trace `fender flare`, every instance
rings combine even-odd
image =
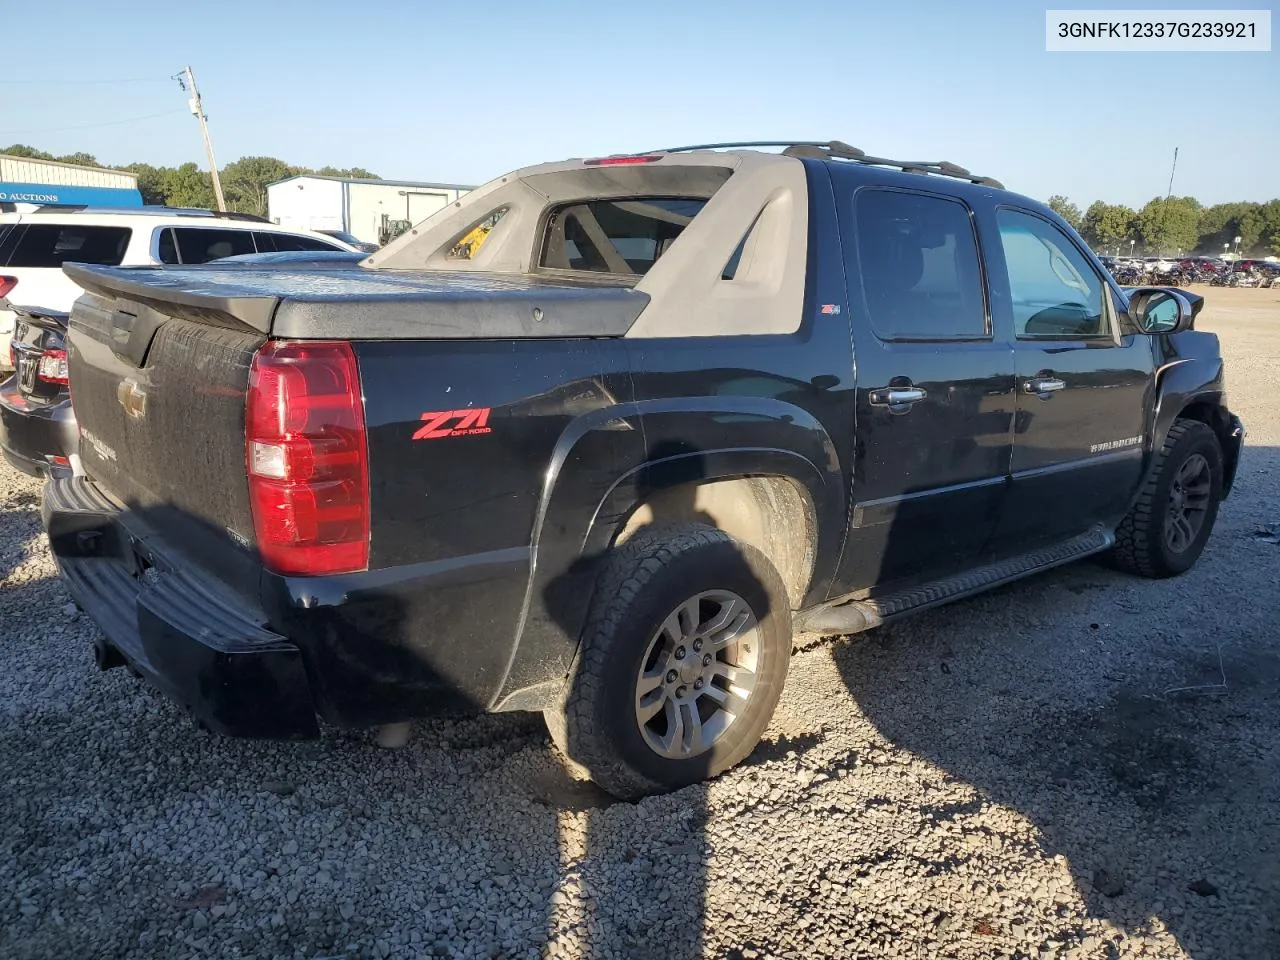
[[[561,436],[551,458],[532,533],[533,563],[506,673],[489,708],[496,711],[542,709],[557,702],[577,651],[579,637],[586,618],[599,560],[605,555],[630,512],[654,491],[696,478],[707,481],[766,476],[784,478],[798,485],[811,504],[818,542],[810,584],[829,581],[842,542],[847,498],[838,456],[829,434],[809,412],[784,401],[765,396],[688,397],[621,404],[574,419]],[[617,429],[627,456],[606,475],[589,461],[577,466],[573,454],[589,432]],[[709,437],[767,433],[775,445],[724,444],[700,448],[684,437],[700,433]],[[672,427],[679,422],[682,450],[667,453],[676,434]]]
[[[1157,394],[1149,442],[1145,451],[1143,474],[1145,478],[1175,421],[1193,407],[1200,407],[1207,415],[1194,417],[1209,425],[1218,436],[1223,452],[1223,494],[1228,493],[1232,487],[1243,441],[1243,430],[1226,406],[1222,357],[1211,358],[1187,357],[1173,359],[1162,366],[1157,372],[1156,388]]]

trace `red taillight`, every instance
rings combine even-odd
[[[16,277],[8,276],[0,276],[0,297],[5,297],[16,287],[18,280]]]
[[[40,356],[37,372],[37,377],[41,382],[66,386],[69,382],[66,349],[46,349]]]
[[[584,160],[584,165],[609,166],[639,164],[655,162],[661,159],[661,155],[639,155],[635,156],[616,156]]]
[[[268,569],[289,575],[323,575],[367,569],[370,531],[367,444],[360,381],[355,355],[346,342],[304,342],[269,341],[256,353],[251,366],[246,411],[246,464],[257,546]]]

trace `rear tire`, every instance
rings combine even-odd
[[[1136,501],[1118,528],[1111,558],[1118,568],[1149,578],[1166,578],[1184,573],[1196,563],[1212,531],[1220,504],[1223,479],[1223,459],[1220,444],[1212,428],[1198,421],[1178,419],[1171,428]]]
[[[668,791],[713,777],[743,760],[756,746],[774,712],[787,672],[791,647],[791,618],[787,592],[776,570],[762,553],[716,529],[693,525],[642,532],[612,553],[600,578],[563,705],[546,713],[547,726],[557,747],[604,789],[623,800]]]

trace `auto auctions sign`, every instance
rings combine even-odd
[[[0,203],[17,203],[135,207],[143,205],[141,195],[136,189],[0,182]]]

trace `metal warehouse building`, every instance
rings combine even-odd
[[[0,154],[0,210],[22,211],[41,205],[57,204],[117,207],[142,205],[142,198],[137,186],[137,175],[124,172]]]
[[[281,226],[314,230],[344,230],[365,242],[382,244],[452,202],[474,187],[462,185],[375,179],[348,179],[315,175],[299,175],[267,185],[268,217]]]

